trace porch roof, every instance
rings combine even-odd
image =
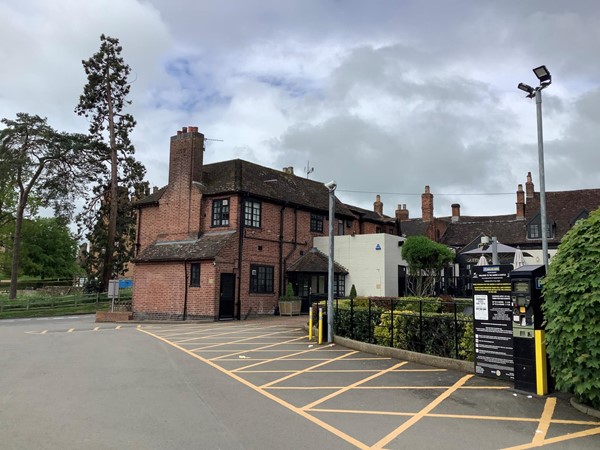
[[[323,253],[316,248],[312,248],[309,252],[302,256],[287,269],[287,272],[321,273],[328,273],[328,256]],[[334,273],[347,275],[349,273],[347,269],[334,261]]]
[[[135,262],[184,261],[189,260],[199,260],[214,259],[224,247],[228,244],[232,237],[237,232],[233,231],[220,231],[218,232],[208,232],[203,234],[197,238],[187,240],[169,241],[157,241],[145,249],[135,260]]]

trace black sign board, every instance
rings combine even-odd
[[[473,281],[474,308],[475,372],[480,375],[509,380],[514,380],[513,337],[510,273],[512,265],[494,265],[490,266],[473,266]]]

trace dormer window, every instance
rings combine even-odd
[[[589,213],[587,210],[583,209],[578,214],[570,223],[570,227],[574,226],[577,221],[582,219],[586,219],[589,217]]]
[[[527,224],[527,239],[531,239],[533,240],[542,238],[541,227],[541,217],[539,213]],[[546,225],[547,234],[547,238],[550,239],[554,238],[555,231],[556,225],[554,221],[548,219]]]

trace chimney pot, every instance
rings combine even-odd
[[[452,222],[458,222],[460,218],[460,204],[459,204],[456,203],[451,205],[452,211]]]
[[[379,200],[381,200],[380,195],[376,195],[376,200],[373,205],[374,205],[374,212],[378,213],[379,215],[383,216],[383,203]]]
[[[430,188],[427,184],[425,187],[425,192],[421,195],[422,203],[422,221],[433,221],[433,194],[430,193]]]
[[[187,127],[182,127],[182,132],[183,134],[187,133]]]
[[[524,197],[525,193],[524,193],[522,184],[520,184],[519,183],[517,192],[516,213],[516,219],[519,220],[524,220],[525,218],[525,199]]]
[[[526,194],[526,198],[533,198],[534,196],[534,183],[533,185],[532,179],[531,172],[528,172],[527,176],[527,180],[525,186]]]
[[[398,204],[398,206],[396,212],[396,219],[399,221],[408,220],[409,218],[409,212],[406,208],[406,204]]]

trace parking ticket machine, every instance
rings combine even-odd
[[[514,367],[514,380],[515,388],[544,395],[548,392],[545,340],[543,325],[543,316],[541,308],[543,300],[541,288],[541,280],[545,273],[545,265],[525,265],[510,272],[511,288],[511,298],[513,310],[513,345]]]

